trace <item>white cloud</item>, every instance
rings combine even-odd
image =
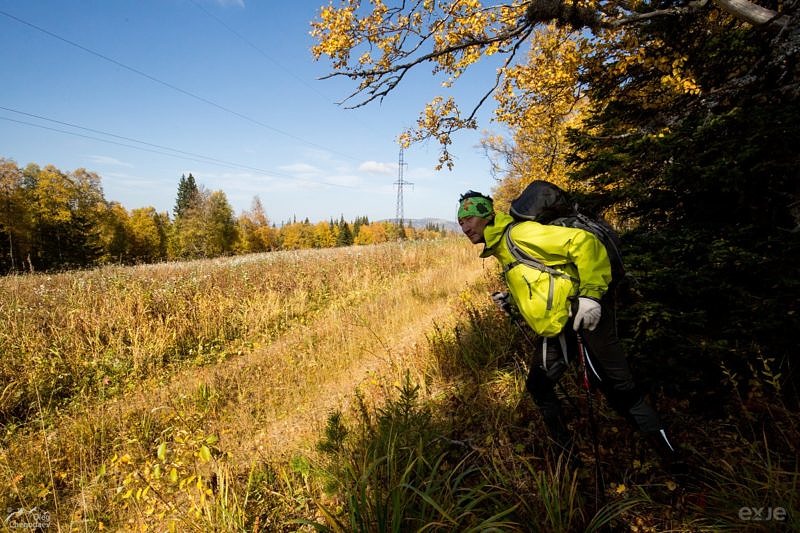
[[[293,163],[295,164],[284,165],[279,167],[280,171],[286,172],[300,176],[307,177],[314,176],[318,176],[322,173],[319,168],[309,164],[305,163]]]
[[[110,165],[126,167],[132,168],[134,165],[124,162],[112,157],[99,155],[89,155],[88,157],[93,163],[103,165]]]
[[[440,181],[444,175],[449,178],[453,175],[449,172],[437,171],[432,167],[422,167],[420,166],[409,169],[406,176],[413,177],[413,180],[419,181],[434,180]]]
[[[138,190],[161,186],[162,182],[157,179],[144,177],[121,172],[105,172],[103,176],[104,183],[112,183],[118,186]]]
[[[361,164],[358,168],[359,171],[371,173],[376,174],[382,174],[391,175],[397,172],[397,165],[392,163],[383,163],[375,161],[366,161]]]

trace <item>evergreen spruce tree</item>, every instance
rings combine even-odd
[[[185,214],[187,210],[195,206],[198,198],[199,192],[195,179],[190,172],[188,178],[184,175],[182,175],[178,185],[176,203],[173,212],[176,219],[179,218]]]
[[[343,216],[339,223],[339,230],[337,240],[337,246],[348,246],[352,245],[354,240],[354,236],[347,222],[344,221]]]

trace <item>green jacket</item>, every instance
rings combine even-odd
[[[570,277],[555,276],[516,262],[508,248],[504,236],[507,227],[516,221],[509,215],[496,212],[495,219],[484,229],[485,247],[480,256],[484,257],[495,256],[504,268],[506,282],[517,306],[526,321],[536,333],[547,337],[558,335],[568,320],[571,301],[577,296],[599,300],[605,293],[611,280],[611,265],[605,248],[601,241],[590,232],[575,228],[545,225],[530,221],[517,223],[510,230],[510,235],[514,243],[535,260],[565,273]]]

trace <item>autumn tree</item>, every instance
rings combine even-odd
[[[442,76],[445,88],[454,84],[466,69],[485,57],[494,56],[501,57],[497,77],[487,81],[487,93],[465,113],[452,96],[436,95],[421,113],[416,126],[400,135],[401,144],[435,138],[443,148],[439,165],[453,166],[448,149],[453,132],[463,128],[477,128],[476,111],[509,74],[520,48],[532,35],[537,25],[553,22],[560,27],[589,33],[597,43],[613,46],[624,42],[624,27],[647,24],[661,19],[684,20],[688,17],[701,21],[720,17],[720,13],[729,13],[748,24],[782,31],[775,48],[774,61],[796,58],[799,35],[795,13],[784,14],[747,0],[685,3],[643,2],[632,4],[624,1],[578,3],[555,0],[534,0],[509,3],[487,3],[476,0],[423,0],[391,6],[380,0],[372,0],[368,8],[359,0],[342,0],[338,6],[331,5],[321,8],[317,19],[312,22],[312,36],[317,40],[311,51],[316,59],[327,55],[334,70],[329,77],[340,76],[357,81],[356,89],[342,101],[350,107],[358,107],[384,98],[400,84],[411,69],[424,64],[430,65],[434,74]],[[682,78],[680,64],[675,64],[677,84]],[[594,54],[593,61],[602,66],[604,57]]]
[[[130,214],[129,227],[129,254],[132,261],[138,263],[149,263],[165,259],[167,255],[167,243],[169,231],[169,219],[166,212],[160,214],[152,207],[133,209]]]
[[[259,197],[255,196],[252,203],[250,214],[255,225],[255,230],[256,236],[263,247],[264,251],[274,250],[277,246],[277,232],[267,216]]]
[[[353,239],[353,244],[358,245],[365,245],[376,244],[381,242],[385,242],[385,232],[381,231],[383,228],[378,229],[376,225],[363,225],[360,227],[359,234]]]
[[[124,263],[165,257],[165,226],[160,220],[157,224],[154,250],[145,254],[146,258],[140,257],[141,252],[135,241],[138,224],[121,204],[107,201],[104,196],[100,175],[82,168],[66,173],[51,165],[42,168],[32,163],[20,170],[13,161],[0,160],[0,201],[4,204],[0,221],[0,234],[9,236],[0,240],[0,250],[4,250],[4,260],[0,264],[15,269],[49,270],[114,262]],[[2,246],[8,242],[8,253]],[[166,219],[165,215],[152,218]]]
[[[236,221],[238,237],[236,248],[237,252],[242,253],[252,253],[263,252],[274,249],[277,245],[277,234],[271,227],[262,205],[260,198],[256,195],[253,199],[250,210],[242,212]]]
[[[393,225],[394,233],[395,238],[399,240],[405,240],[409,238],[408,232],[407,231],[403,220],[401,219],[399,222]],[[409,227],[410,229],[410,224]]]
[[[356,217],[353,221],[353,237],[358,237],[358,233],[362,226],[366,226],[369,222],[369,217],[364,216],[362,217]]]
[[[41,170],[34,165],[27,168],[25,172],[29,187],[30,210],[34,228],[32,250],[33,261],[37,268],[49,269],[70,266],[86,266],[94,264],[102,253],[98,222],[104,206],[103,195],[98,175],[79,169],[68,175],[50,164]]]
[[[173,257],[184,258],[201,258],[214,257],[232,252],[237,238],[236,224],[233,215],[233,211],[223,191],[217,191],[209,192],[199,187],[191,206],[185,209],[180,216],[176,218],[172,226],[172,233],[170,241],[170,253]]]
[[[256,253],[266,251],[261,241],[257,236],[255,223],[245,211],[239,215],[236,221],[238,239],[235,248],[238,253]]]
[[[377,222],[369,224],[362,224],[357,235],[354,239],[354,244],[361,245],[377,244],[395,240],[399,238],[397,225],[389,222]]]
[[[130,217],[126,209],[117,202],[111,202],[99,219],[99,237],[102,250],[102,254],[99,260],[104,263],[129,263],[131,259],[131,224]]]
[[[207,238],[206,255],[212,257],[231,253],[237,236],[235,223],[233,215],[233,210],[223,191],[219,190],[211,193],[204,207],[204,218]]]
[[[336,236],[330,223],[322,221],[313,225],[313,248],[328,248],[336,246]]]
[[[292,222],[281,227],[279,232],[280,238],[281,248],[287,250],[294,250],[310,248],[314,247],[314,234],[313,229],[310,223],[305,222]]]
[[[0,268],[4,271],[13,271],[24,267],[24,259],[30,251],[31,229],[30,215],[27,205],[24,183],[24,177],[22,171],[14,161],[0,158]]]
[[[31,212],[35,223],[34,250],[37,268],[50,268],[65,263],[65,257],[64,250],[67,244],[72,218],[70,203],[72,198],[71,185],[66,176],[50,164],[41,170],[28,167],[28,179],[32,182],[31,195]]]
[[[585,89],[580,79],[581,67],[590,50],[588,39],[552,25],[536,29],[532,38],[538,44],[531,48],[526,62],[510,67],[496,95],[497,107],[495,114],[497,120],[507,125],[512,135],[509,139],[496,134],[486,135],[482,142],[493,165],[493,173],[498,182],[492,194],[499,209],[507,211],[511,201],[533,180],[547,180],[569,189],[568,174],[572,168],[568,160],[572,148],[567,139],[568,130],[580,126],[586,104]]]

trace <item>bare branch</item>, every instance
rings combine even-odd
[[[488,98],[497,88],[500,84],[502,77],[501,73],[502,69],[497,73],[494,85],[486,92],[476,105],[467,119],[468,121],[473,120],[478,110],[485,102]],[[518,51],[523,42],[530,36],[534,28],[533,26],[529,26],[523,36],[516,42],[505,61],[503,67],[504,68],[508,67]]]
[[[767,25],[781,27],[785,26],[789,22],[789,17],[746,0],[713,0],[723,10],[736,17],[744,20],[756,26],[763,26]]]
[[[607,25],[611,27],[617,27],[629,24],[633,24],[657,17],[667,16],[682,15],[701,10],[708,4],[708,0],[699,0],[691,2],[685,6],[678,6],[666,9],[653,11],[644,13],[634,13],[608,22]]]

